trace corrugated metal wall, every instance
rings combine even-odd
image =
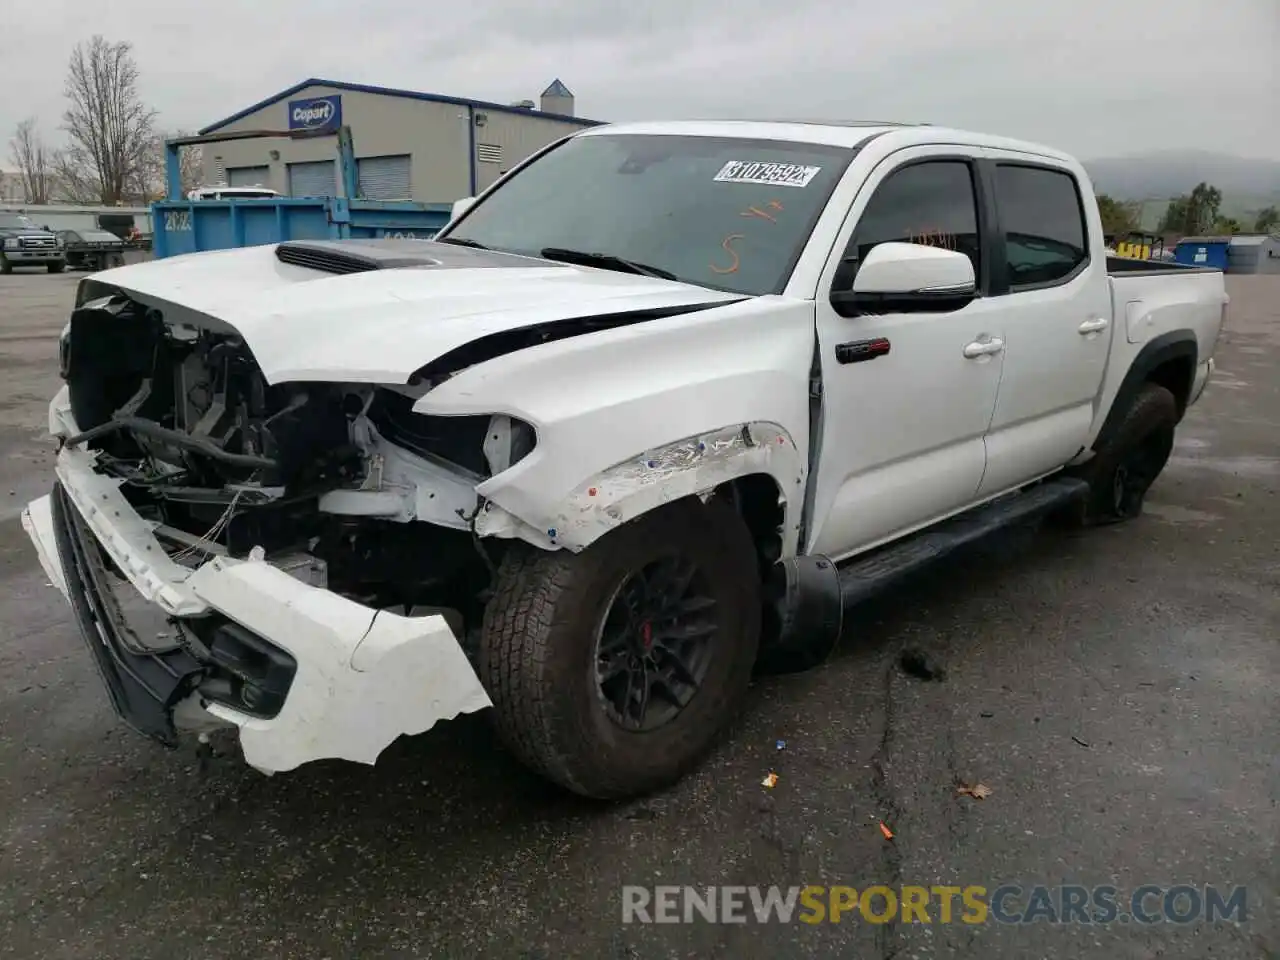
[[[234,167],[226,169],[226,181],[229,186],[238,187],[253,187],[258,186],[267,187],[270,177],[270,171],[268,166]]]
[[[1258,242],[1244,243],[1235,242],[1231,244],[1228,253],[1229,258],[1228,267],[1229,272],[1244,274],[1273,274],[1280,273],[1280,239],[1270,238]]]
[[[551,142],[582,129],[579,125],[541,118],[531,112],[528,116],[506,113],[478,110],[477,114],[483,114],[483,124],[477,124],[476,133],[477,168],[477,192],[486,189],[503,173]]]
[[[471,161],[470,108],[466,106],[313,85],[220,128],[218,132],[238,130],[288,129],[287,102],[334,94],[341,96],[343,120],[351,129],[357,159],[409,156],[411,199],[428,202],[450,202],[471,193]],[[277,138],[209,144],[204,150],[206,179],[213,184],[218,169],[269,165],[269,176],[265,186],[289,194],[288,165],[303,162],[331,160],[337,155],[336,137],[321,137],[304,140]],[[499,147],[500,161],[475,163],[478,189],[486,188],[505,170],[549,142],[582,128],[575,124],[545,119],[535,111],[519,114],[476,108],[484,116],[482,125],[475,128],[475,143]],[[334,186],[341,196],[341,183]]]
[[[222,131],[288,128],[287,102],[329,95],[341,96],[343,120],[351,128],[356,158],[410,155],[412,199],[443,202],[467,195],[470,181],[468,158],[468,108],[447,104],[313,85],[218,129]],[[335,136],[301,140],[261,139],[212,144],[204,149],[207,174],[220,156],[228,167],[261,164],[265,159],[271,167],[271,187],[283,193],[289,192],[287,167],[295,163],[335,159],[338,151]],[[278,158],[269,157],[272,150],[278,152]],[[341,196],[341,183],[334,186]]]
[[[339,194],[337,179],[336,161],[331,160],[293,162],[287,165],[288,196],[296,197],[335,196]]]
[[[1270,274],[1280,274],[1280,238],[1272,237],[1262,244],[1258,272]]]
[[[411,156],[405,155],[361,158],[357,160],[358,183],[360,194],[363,198],[374,200],[407,200],[412,198],[411,173]]]

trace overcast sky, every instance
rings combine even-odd
[[[1257,157],[1280,157],[1280,0],[468,0],[216,0],[0,0],[0,165],[11,166],[6,144],[17,121],[36,114],[47,137],[58,138],[66,60],[74,43],[95,33],[134,44],[143,95],[158,111],[165,128],[200,128],[310,76],[353,81],[504,102],[537,95],[557,75],[576,93],[578,114],[604,120],[745,116],[917,120],[974,128],[1045,142],[1090,158],[1153,149],[1200,148]]]

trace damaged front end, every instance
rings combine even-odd
[[[533,428],[505,417],[430,417],[412,412],[414,399],[428,388],[325,383],[268,384],[242,337],[215,321],[176,323],[124,293],[110,292],[76,308],[60,355],[65,387],[51,407],[51,430],[60,440],[55,491],[30,506],[23,519],[51,579],[66,593],[121,717],[143,733],[173,745],[178,728],[229,723],[239,727],[247,761],[269,773],[325,756],[372,762],[391,739],[490,704],[461,645],[481,616],[494,558],[483,553],[473,530],[477,484],[525,456],[534,446]]]

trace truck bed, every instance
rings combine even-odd
[[[1123,274],[1183,274],[1189,272],[1220,272],[1213,268],[1182,264],[1171,261],[1165,261],[1138,259],[1109,255],[1106,260],[1107,273],[1112,275]]]
[[[1145,266],[1147,261],[1126,261],[1116,258],[1127,265],[1114,272],[1109,257],[1108,267],[1112,301],[1112,313],[1116,329],[1113,341],[1113,359],[1119,359],[1127,368],[1128,354],[1137,352],[1142,346],[1163,334],[1178,330],[1190,330],[1196,333],[1199,358],[1204,359],[1210,355],[1221,324],[1223,308],[1227,300],[1223,273],[1217,269],[1157,263],[1154,269],[1131,269],[1127,264],[1137,263]]]
[[[1181,338],[1183,331],[1193,331],[1196,343],[1196,354],[1190,375],[1197,380],[1207,375],[1207,366],[1221,329],[1228,300],[1223,272],[1217,269],[1156,262],[1107,257],[1113,324],[1110,357],[1099,401],[1099,410],[1110,410],[1125,377],[1147,347],[1155,350],[1171,336]]]

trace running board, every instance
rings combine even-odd
[[[847,610],[899,581],[959,549],[973,544],[1006,527],[1047,514],[1085,496],[1090,488],[1083,480],[1063,477],[1050,480],[1020,492],[1002,497],[866,555],[855,558],[838,567],[842,605]]]
[[[1079,479],[1059,477],[998,499],[887,546],[852,559],[840,566],[819,555],[793,556],[777,562],[765,585],[765,632],[756,667],[760,673],[791,673],[809,669],[826,659],[839,641],[846,614],[855,606],[924,567],[999,530],[1062,508],[1086,495],[1089,486]]]

